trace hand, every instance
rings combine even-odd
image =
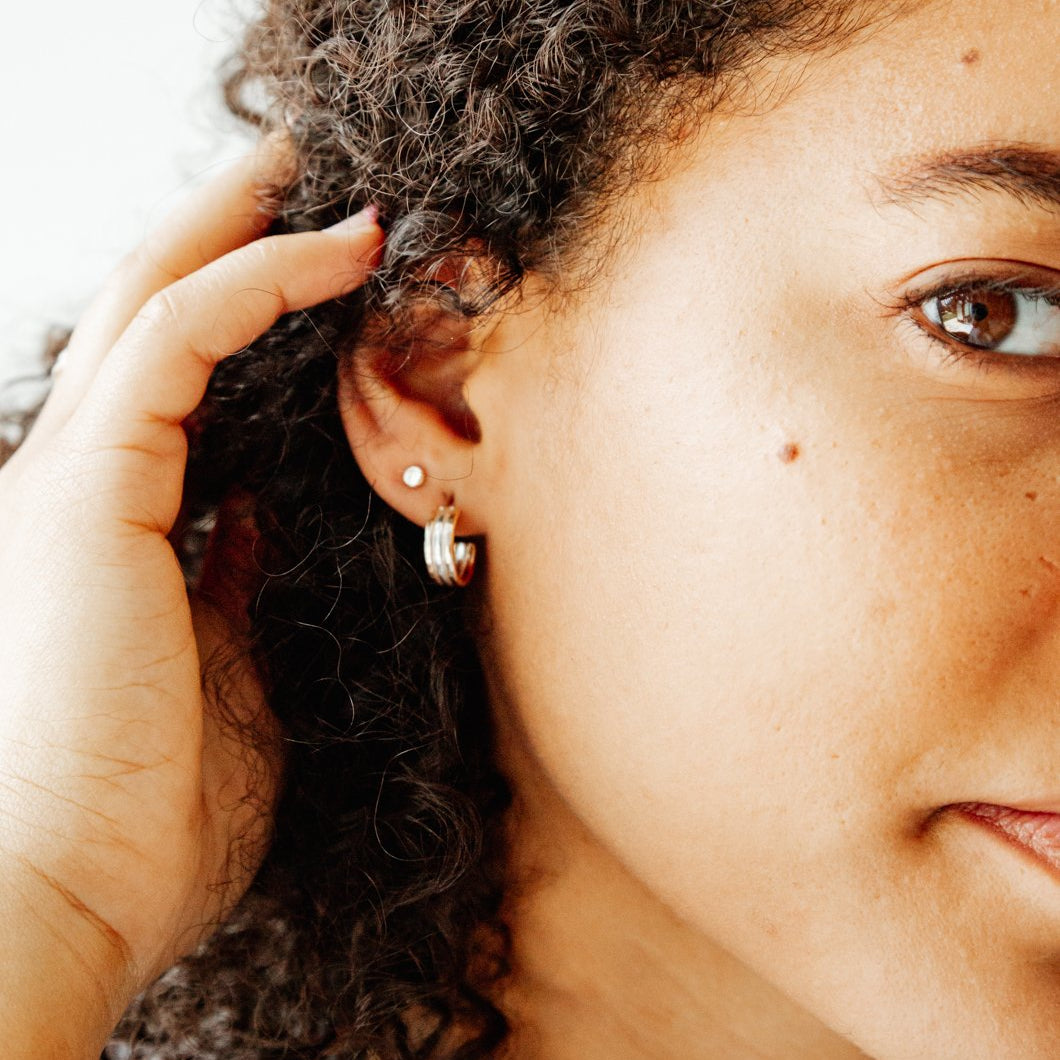
[[[245,747],[204,697],[199,674],[207,653],[227,638],[222,613],[190,598],[168,536],[179,513],[188,442],[181,422],[200,404],[213,366],[243,348],[281,315],[347,293],[362,283],[380,247],[381,234],[370,211],[328,231],[260,238],[270,221],[260,202],[263,160],[246,159],[195,195],[122,264],[77,327],[52,393],[24,444],[0,472],[0,939],[0,1026],[18,1043],[13,1013],[28,1013],[53,1024],[57,1010],[97,1009],[98,1026],[60,1038],[95,1050],[134,993],[197,942],[244,890],[264,850],[279,769],[268,749]],[[252,669],[244,665],[225,700],[226,713],[266,734],[268,714]]]

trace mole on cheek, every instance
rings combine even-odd
[[[961,55],[961,62],[966,65],[972,65],[979,61],[981,54],[977,48],[970,48]]]
[[[798,443],[790,442],[781,447],[777,455],[782,462],[788,464],[795,462],[801,456],[801,449]]]

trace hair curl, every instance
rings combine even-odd
[[[270,851],[247,896],[219,932],[136,999],[107,1050],[113,1060],[322,1060],[333,1057],[470,1060],[496,1054],[508,1024],[489,996],[505,971],[503,817],[509,793],[492,760],[489,717],[475,648],[473,599],[424,585],[418,531],[373,497],[347,446],[336,402],[336,374],[370,349],[389,351],[396,367],[414,355],[418,305],[471,316],[486,312],[533,271],[560,286],[591,278],[603,252],[587,253],[604,212],[634,180],[649,178],[682,108],[708,111],[763,56],[839,43],[889,5],[767,0],[268,0],[225,76],[225,94],[231,111],[267,132],[284,129],[296,148],[298,175],[279,198],[273,232],[317,229],[372,201],[388,226],[384,260],[366,287],[346,298],[284,318],[245,353],[220,365],[194,422],[186,493],[190,526],[207,527],[233,489],[251,497],[265,582],[251,609],[252,651],[286,736],[286,780]],[[189,534],[184,557],[190,579],[203,550],[205,533]]]

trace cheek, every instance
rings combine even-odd
[[[982,776],[1005,768],[996,729],[999,708],[1019,713],[1017,683],[1032,659],[1054,668],[1058,577],[1036,557],[1051,501],[1043,495],[1033,505],[1015,484],[999,497],[996,474],[971,474],[951,457],[962,448],[950,438],[918,447],[928,432],[915,416],[872,416],[880,403],[836,378],[832,394],[775,376],[771,359],[705,358],[698,343],[671,334],[664,375],[644,357],[650,338],[631,324],[623,344],[610,344],[579,384],[512,411],[510,423],[535,425],[512,449],[535,457],[510,467],[509,500],[499,499],[489,535],[492,636],[510,703],[547,774],[583,820],[653,890],[714,936],[777,951],[776,922],[783,922],[791,952],[832,939],[832,928],[891,883],[898,894],[922,855],[915,838],[925,817],[942,804],[984,796]],[[714,334],[713,349],[769,349],[772,334],[739,328],[730,336]]]
[[[836,540],[855,513],[825,486],[848,473],[819,423],[764,375],[728,376],[721,356],[708,365],[696,344],[667,343],[667,375],[644,352],[656,335],[627,333],[624,345],[609,344],[569,401],[514,412],[513,421],[536,424],[543,437],[515,447],[538,456],[532,467],[512,468],[518,505],[497,515],[489,533],[491,604],[507,682],[534,750],[557,785],[596,831],[686,899],[732,885],[750,861],[761,879],[787,870],[796,825],[803,857],[819,856],[807,839],[824,811],[853,802],[856,761],[882,725],[873,713],[849,710],[850,703],[865,700],[871,678],[859,667],[844,672],[854,611],[849,582],[864,562],[857,549],[841,554]],[[854,595],[877,600],[871,577]],[[835,839],[821,831],[822,849]],[[765,822],[749,830],[749,816]]]

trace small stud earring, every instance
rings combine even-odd
[[[457,541],[455,537],[455,527],[460,510],[452,505],[439,507],[434,518],[426,524],[424,540],[424,556],[429,575],[438,585],[465,587],[470,581],[474,570],[476,547],[474,543],[466,541]]]
[[[405,469],[402,475],[402,480],[405,486],[411,489],[416,489],[422,486],[426,479],[426,474],[423,468],[418,465],[411,465]]]

